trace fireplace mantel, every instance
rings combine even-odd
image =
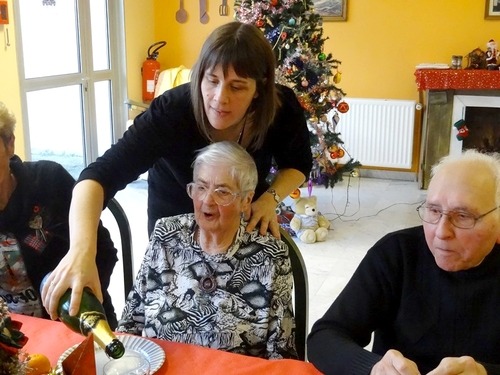
[[[493,71],[489,70],[453,70],[447,69],[443,70],[437,69],[422,69],[415,72],[417,87],[419,91],[424,90],[483,90],[500,89],[500,70]]]
[[[420,153],[419,178],[418,177],[420,188],[427,189],[430,179],[430,172],[432,165],[436,164],[440,158],[450,153],[450,134],[452,127],[452,119],[454,96],[459,95],[500,97],[500,71],[478,70],[422,69],[415,71],[416,82],[420,98],[420,103],[424,106]]]

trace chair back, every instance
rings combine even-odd
[[[121,242],[124,286],[125,299],[132,288],[134,279],[133,268],[133,257],[130,225],[124,210],[115,198],[109,200],[107,207],[114,217],[117,223],[120,235]]]
[[[305,263],[298,247],[287,231],[280,227],[281,240],[286,243],[289,249],[289,254],[293,273],[294,305],[294,310],[296,329],[295,336],[297,353],[300,360],[307,360],[306,342],[308,331],[308,281]]]

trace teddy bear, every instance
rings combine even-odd
[[[328,234],[328,229],[330,226],[330,222],[317,211],[317,196],[311,196],[307,198],[300,198],[295,199],[295,214],[290,223],[290,228],[296,232],[296,236],[303,242],[308,244],[325,241]]]

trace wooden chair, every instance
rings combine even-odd
[[[107,207],[114,217],[117,223],[120,235],[122,252],[123,275],[124,279],[124,286],[125,298],[127,297],[133,286],[134,277],[133,270],[133,257],[130,225],[124,210],[115,198],[112,198],[108,203]]]
[[[294,312],[295,316],[296,332],[295,336],[297,353],[300,360],[307,360],[306,342],[308,333],[308,283],[307,272],[304,260],[297,245],[286,230],[280,227],[281,239],[288,245],[293,275],[294,285],[293,284],[294,294]]]

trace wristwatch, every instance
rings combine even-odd
[[[278,206],[281,201],[281,199],[280,197],[274,189],[270,188],[271,189],[266,190],[266,192],[273,195],[275,201]]]

